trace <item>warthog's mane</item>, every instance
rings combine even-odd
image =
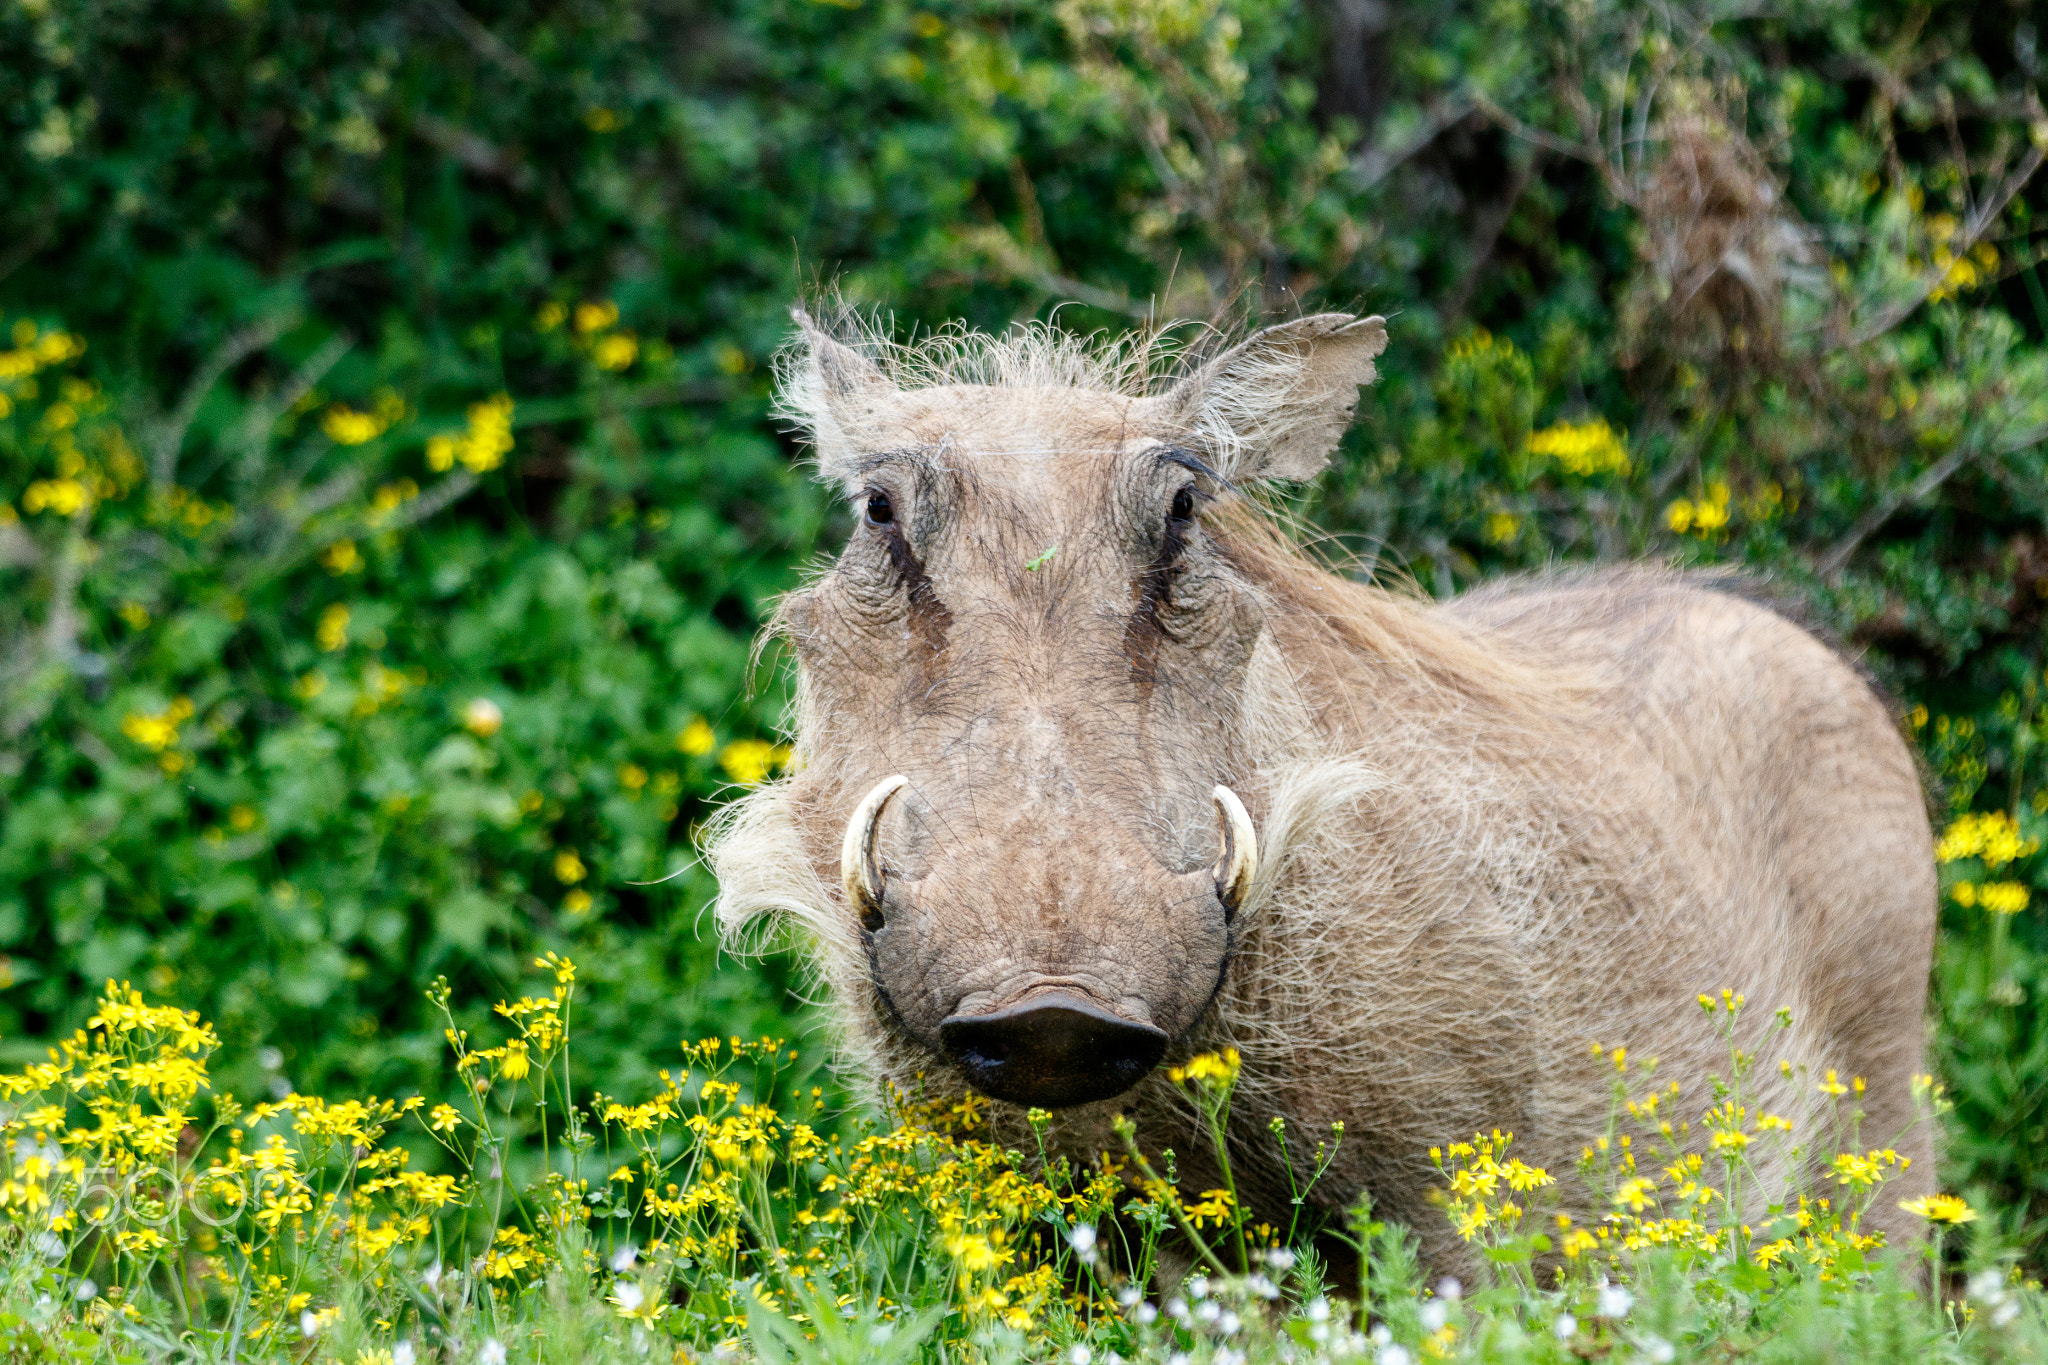
[[[997,334],[978,331],[958,322],[899,341],[885,320],[835,303],[806,323],[866,360],[889,387],[907,393],[940,388],[992,388],[1036,393],[1057,404],[1065,392],[1086,392],[1136,400],[1163,398],[1181,384],[1199,386],[1202,401],[1175,415],[1187,438],[1225,479],[1238,478],[1265,435],[1299,422],[1308,355],[1298,346],[1223,327],[1186,323],[1149,326],[1126,332],[1073,333],[1045,321],[1022,321]],[[861,448],[872,433],[861,428],[875,413],[859,402],[832,401],[824,369],[813,362],[813,338],[798,336],[778,354],[774,413],[812,446],[822,469],[838,454]],[[1227,376],[1210,371],[1210,362],[1236,348]]]

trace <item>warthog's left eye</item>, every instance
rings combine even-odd
[[[1175,493],[1169,512],[1170,522],[1183,526],[1192,520],[1195,511],[1196,499],[1192,486],[1183,486]]]
[[[867,497],[864,509],[864,516],[868,524],[878,526],[890,524],[894,519],[893,505],[888,495],[880,491],[872,491]]]

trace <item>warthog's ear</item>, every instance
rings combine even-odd
[[[858,458],[863,454],[858,433],[872,430],[899,392],[872,360],[822,329],[803,308],[795,308],[791,315],[801,331],[779,364],[778,406],[782,413],[809,432],[822,478],[844,484],[855,477]]]
[[[1222,463],[1222,472],[1234,482],[1308,479],[1319,473],[1351,421],[1362,386],[1376,379],[1374,360],[1386,347],[1385,319],[1334,313],[1310,316],[1264,329],[1205,363],[1149,403],[1164,427],[1181,429],[1207,446]]]

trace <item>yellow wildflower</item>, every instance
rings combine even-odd
[[[1570,473],[1583,477],[1603,472],[1627,475],[1630,463],[1624,442],[1604,418],[1597,417],[1584,423],[1559,423],[1531,435],[1528,442],[1529,453],[1553,457]]]
[[[1949,1194],[1932,1194],[1900,1202],[1899,1207],[1909,1213],[1938,1223],[1959,1224],[1975,1220],[1977,1213],[1962,1198]]]

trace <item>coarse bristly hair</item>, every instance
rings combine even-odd
[[[776,355],[773,413],[812,448],[821,476],[831,482],[842,460],[860,449],[858,426],[879,416],[891,394],[951,387],[1088,392],[1167,402],[1184,393],[1189,400],[1179,416],[1183,431],[1227,481],[1257,477],[1249,455],[1278,433],[1303,426],[1303,408],[1322,399],[1307,381],[1309,346],[1272,328],[1247,336],[1223,327],[1185,323],[1150,326],[1127,333],[1073,333],[1045,320],[1019,321],[1001,333],[983,333],[956,322],[906,341],[896,339],[886,318],[831,301],[814,313],[797,309],[798,332]],[[829,348],[842,348],[848,358],[871,369],[872,392],[864,397],[825,358]],[[1216,361],[1229,355],[1228,373],[1219,372]]]
[[[1824,644],[1720,583],[1649,565],[1507,582],[1447,603],[1342,577],[1311,557],[1249,487],[1276,436],[1307,425],[1319,441],[1308,345],[1297,338],[1186,348],[1154,334],[1084,338],[1032,323],[993,337],[954,327],[906,344],[843,314],[781,356],[778,411],[812,436],[826,478],[859,442],[859,422],[906,392],[931,403],[956,386],[1102,393],[1181,404],[1190,439],[1234,481],[1200,515],[1205,533],[1262,604],[1262,623],[1233,711],[1243,719],[1218,769],[1244,775],[1261,853],[1221,992],[1179,1049],[1237,1046],[1244,1058],[1235,1142],[1254,1153],[1269,1116],[1312,1129],[1342,1119],[1348,1143],[1320,1197],[1341,1203],[1368,1189],[1386,1214],[1418,1227],[1431,1263],[1455,1271],[1466,1254],[1426,1203],[1428,1146],[1495,1124],[1514,1128],[1529,1161],[1562,1171],[1604,1120],[1612,1074],[1585,1054],[1590,1040],[1661,1054],[1665,1076],[1695,1081],[1727,1057],[1692,1003],[1698,991],[1735,986],[1756,1002],[1741,1045],[1764,1049],[1755,1102],[1796,1116],[1804,1100],[1772,1067],[1778,1058],[1868,1077],[1870,1132],[1907,1129],[1934,912],[1931,840],[1913,761],[1867,683]],[[829,752],[826,706],[799,674],[790,711],[791,769],[719,811],[701,833],[726,944],[741,951],[780,924],[809,941],[848,1065],[874,1079],[920,1075],[939,1094],[965,1083],[893,1032],[832,864],[860,756]],[[1083,1156],[1110,1144],[1108,1114],[1123,1108],[1174,1142],[1191,1120],[1172,1088],[1156,1076],[1117,1101],[1059,1112],[1047,1138]],[[1244,1188],[1283,1196],[1286,1173],[1249,1159]],[[1021,1113],[995,1106],[993,1137],[1029,1146]],[[1904,1193],[1931,1186],[1931,1149],[1921,1135]],[[1760,1023],[1782,1004],[1799,1022],[1770,1039]],[[1874,1208],[1873,1221],[1904,1239],[1911,1221]]]

